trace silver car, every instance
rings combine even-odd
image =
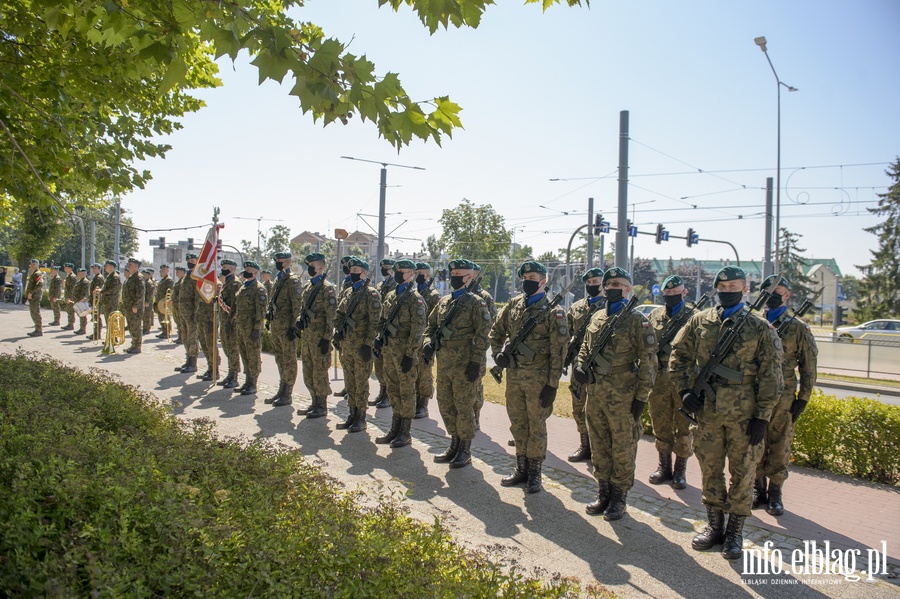
[[[660,306],[656,304],[642,304],[635,307],[635,312],[642,314],[646,317],[655,309]]]
[[[889,342],[900,343],[900,320],[885,320],[874,320],[859,325],[840,327],[836,329],[835,334],[838,341],[854,341],[861,340],[881,342]]]

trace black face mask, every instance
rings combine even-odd
[[[308,265],[308,266],[307,270],[310,277],[315,277],[317,273],[317,271],[316,267],[312,265]]]
[[[232,272],[231,270],[223,269],[221,271],[221,275],[225,277],[231,276]]]
[[[416,278],[416,283],[420,285],[425,283],[426,282],[426,278],[424,274],[418,274]]]
[[[281,261],[277,261],[276,260],[275,265],[276,270],[280,272],[281,271],[284,269],[284,263]]]
[[[197,262],[189,262],[187,263],[188,269],[190,269],[191,270],[195,268],[197,264]]]
[[[731,292],[716,291],[720,304],[725,308],[730,308],[735,306],[740,303],[743,297],[743,291]]]
[[[669,308],[673,308],[682,303],[683,299],[682,295],[667,295],[663,296],[664,304]]]
[[[350,268],[346,265],[342,267],[342,270],[345,276],[350,274]]]
[[[399,272],[395,272],[394,274],[394,278],[398,285],[402,285],[405,281],[405,273]]]
[[[349,273],[350,279],[352,283],[354,283],[358,282],[361,278],[361,274],[359,273]]]
[[[783,296],[774,292],[767,300],[766,305],[768,309],[776,309],[780,307],[783,303]]]
[[[528,296],[533,295],[539,291],[540,282],[531,280],[524,280],[522,285],[524,293]]]
[[[450,281],[450,285],[452,289],[456,290],[460,289],[464,285],[463,281],[465,276],[452,276],[451,274]]]
[[[241,274],[244,279],[252,279],[256,277],[249,271],[244,270]]]
[[[600,295],[601,289],[601,285],[586,285],[586,293],[591,297],[596,297]]]
[[[387,268],[381,268],[381,275],[385,277],[390,276],[390,270]]]
[[[623,289],[605,289],[605,295],[608,303],[614,303],[619,301],[623,299]]]

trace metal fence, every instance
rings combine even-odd
[[[837,340],[830,337],[815,337],[819,350],[818,359],[818,370],[838,374],[882,378],[900,380],[900,343],[891,341],[843,340]]]

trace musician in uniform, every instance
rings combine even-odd
[[[88,271],[84,268],[77,268],[76,283],[73,289],[73,299],[77,302],[90,302],[90,283],[86,277]],[[79,334],[86,334],[87,318],[86,314],[79,317],[80,328],[74,333]]]
[[[377,408],[385,408],[391,405],[388,396],[388,391],[384,371],[383,357],[377,352],[374,359],[374,371],[379,384],[379,392],[375,399],[369,402],[369,405],[373,405]],[[384,307],[388,293],[396,288],[397,284],[392,270],[395,263],[393,259],[387,258],[383,258],[379,264],[382,280],[377,288],[382,298],[382,307]]]
[[[197,298],[195,314],[195,318],[197,325],[197,336],[200,347],[207,361],[207,370],[196,377],[203,381],[215,381],[218,377],[221,361],[218,344],[218,331],[215,330],[214,319],[219,317],[213,313],[217,308],[217,301],[214,296],[208,303],[199,293],[199,289],[194,285],[197,290]],[[236,263],[230,260],[227,266],[223,260],[220,274],[224,276],[233,269]],[[203,282],[196,279],[191,279],[199,283]],[[218,284],[215,296],[218,296]]]
[[[119,306],[121,298],[122,282],[117,271],[117,263],[111,259],[104,262],[104,280],[100,295],[100,309],[103,315],[103,321],[108,329],[109,323],[109,318],[112,313],[119,310]]]
[[[578,366],[572,375],[586,390],[585,415],[590,441],[593,472],[599,487],[597,500],[586,506],[586,512],[593,515],[602,514],[605,520],[612,521],[623,517],[627,507],[627,492],[633,486],[637,445],[643,430],[640,418],[656,376],[658,343],[655,333],[644,316],[632,310],[611,322],[619,311],[626,309],[632,290],[631,274],[621,268],[615,267],[606,271],[602,278],[607,307],[592,316],[577,360]],[[598,352],[597,337],[612,333],[607,343]]]
[[[428,404],[434,393],[434,380],[431,365],[425,363],[420,350],[417,362],[416,399],[415,419],[420,419],[428,416]],[[430,264],[426,262],[416,262],[416,279],[417,291],[426,303],[426,314],[430,314],[440,299],[440,295],[433,287],[433,277]]]
[[[67,316],[67,323],[61,330],[75,330],[75,316],[74,305],[75,301],[74,292],[74,288],[77,278],[74,272],[74,263],[66,263],[62,266],[66,275],[64,281],[65,304],[64,306]]]
[[[35,327],[33,331],[28,333],[28,336],[35,337],[42,336],[42,319],[40,311],[40,303],[43,291],[43,274],[40,268],[40,262],[34,258],[29,261],[29,269],[24,292],[25,298],[29,305],[29,311]]]
[[[90,281],[89,294],[89,300],[93,310],[97,316],[93,323],[93,332],[87,336],[92,339],[101,339],[102,323],[99,316],[100,314],[99,294],[94,294],[102,289],[105,279],[102,273],[103,266],[99,263],[93,263],[91,267],[92,276]]]
[[[160,277],[157,283],[153,300],[153,307],[159,319],[161,330],[157,338],[164,339],[169,339],[170,333],[175,324],[174,320],[174,315],[170,314],[168,327],[161,325],[166,319],[165,308],[160,310],[159,305],[160,301],[165,300],[169,290],[173,288],[174,283],[173,279],[169,276],[169,266],[163,263],[159,268]],[[174,296],[172,299],[174,311]]]
[[[237,387],[239,374],[241,370],[240,357],[240,350],[233,313],[237,293],[242,288],[243,282],[238,280],[235,274],[237,263],[229,259],[223,259],[221,263],[223,280],[218,298],[219,308],[218,312],[220,325],[220,333],[223,351],[228,362],[228,371],[226,377],[216,384],[225,388],[232,388]]]
[[[298,414],[304,415],[308,418],[319,418],[327,415],[327,398],[331,393],[328,371],[332,362],[331,355],[337,297],[334,286],[325,276],[326,264],[325,255],[315,252],[307,255],[304,259],[310,279],[303,289],[301,301],[301,312],[295,322],[295,328],[301,332],[301,357],[304,383],[311,396],[311,404],[308,408],[299,410]]]
[[[546,456],[547,440],[546,420],[551,414],[562,370],[569,335],[564,311],[558,307],[547,313],[542,309],[549,304],[544,288],[547,282],[547,272],[544,265],[535,261],[526,261],[518,268],[518,275],[522,280],[523,293],[513,298],[499,311],[490,331],[490,344],[495,364],[508,370],[506,385],[506,406],[516,450],[516,465],[514,471],[500,482],[504,486],[513,486],[526,483],[525,492],[534,493],[542,490],[541,476],[542,464]],[[535,327],[523,342],[529,352],[523,353],[517,349],[512,356],[503,351],[506,343],[515,340],[520,330],[532,316],[539,318]]]
[[[433,458],[436,463],[448,463],[451,468],[461,468],[471,463],[471,442],[475,435],[475,417],[476,383],[481,377],[492,321],[486,302],[481,298],[468,290],[468,286],[475,277],[474,263],[465,259],[457,259],[449,263],[451,293],[444,296],[430,312],[424,336],[423,357],[430,371],[432,355],[437,355],[437,402],[444,426],[451,438],[449,449]]]
[[[144,310],[142,319],[143,327],[143,334],[149,334],[153,325],[155,308],[153,304],[156,290],[156,281],[152,278],[156,270],[147,266],[141,272],[145,288]]]
[[[257,393],[256,383],[261,372],[261,348],[266,308],[268,297],[264,286],[258,280],[259,264],[253,261],[245,261],[243,265],[244,269],[241,274],[243,283],[235,296],[232,317],[240,355],[246,373],[245,382],[239,389],[240,395],[252,395]]]
[[[182,335],[183,326],[182,321],[183,316],[179,305],[181,300],[179,300],[181,288],[186,275],[186,268],[182,266],[175,266],[175,278],[172,287],[172,307],[174,322],[177,327],[177,336],[174,342],[176,345],[183,344]]]
[[[297,376],[297,361],[298,338],[294,325],[302,309],[303,286],[299,276],[291,272],[292,256],[290,252],[279,252],[274,255],[277,273],[273,293],[268,299],[267,318],[274,354],[279,373],[280,382],[278,391],[272,398],[266,399],[264,403],[270,403],[274,406],[292,405],[292,392]]]
[[[128,330],[131,336],[131,346],[124,352],[131,354],[142,353],[143,313],[146,304],[145,299],[145,282],[139,273],[141,262],[135,258],[129,258],[127,262],[127,268],[126,280],[122,286],[122,306]]]
[[[60,319],[63,300],[63,280],[59,275],[59,267],[55,265],[50,265],[47,279],[49,303],[54,317],[49,326],[58,326],[61,324]]]
[[[191,276],[198,262],[198,256],[195,252],[186,254],[187,268],[185,275],[181,282],[178,295],[178,310],[181,321],[179,325],[179,335],[184,344],[186,355],[186,363],[174,370],[184,373],[192,373],[197,371],[197,363],[199,352],[198,341],[198,325],[196,315],[198,304],[203,302],[198,292],[196,282]]]

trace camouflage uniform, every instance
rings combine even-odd
[[[387,382],[384,373],[384,365],[383,354],[374,357],[374,371],[380,386],[379,396],[375,400],[387,398]],[[382,309],[384,307],[388,294],[397,288],[397,284],[393,276],[385,278],[378,286],[378,290],[381,296]]]
[[[261,283],[264,287],[267,293],[267,297],[270,299],[272,298],[274,291],[275,283],[271,278],[267,281]]]
[[[72,297],[75,302],[88,301],[90,292],[90,283],[86,277],[85,278],[77,279],[74,287],[73,288],[73,295]],[[87,324],[87,316],[81,316],[79,319],[79,333],[85,333]]]
[[[199,346],[207,361],[207,370],[200,378],[216,378],[221,364],[217,338],[217,333],[214,329],[214,311],[217,307],[216,299],[207,303],[198,293],[196,309],[194,316],[196,324]],[[220,319],[223,311],[219,310],[215,318]]]
[[[64,281],[65,301],[65,309],[67,316],[67,320],[66,329],[74,329],[75,319],[74,302],[77,301],[74,296],[74,288],[77,281],[76,275],[71,271],[66,277]]]
[[[249,284],[242,285],[235,296],[232,318],[238,343],[240,358],[243,362],[246,375],[255,382],[261,373],[261,347],[265,316],[265,312],[268,298],[265,288],[258,280],[252,279]]]
[[[139,273],[135,272],[134,274],[130,275],[122,286],[122,300],[123,310],[128,330],[132,339],[131,347],[128,349],[140,349],[142,344],[142,326],[145,298],[145,283]]]
[[[585,297],[573,303],[566,315],[570,334],[574,336],[591,315],[596,306],[605,304],[601,295],[595,298]],[[573,415],[579,435],[588,434],[585,418],[585,409],[586,395],[582,386],[572,379],[569,386],[572,400]],[[588,302],[592,298],[595,302]]]
[[[191,278],[192,270],[188,270],[185,278],[181,281],[177,304],[180,317],[179,332],[184,344],[187,359],[196,367],[196,361],[199,353],[198,340],[198,324],[195,316],[200,303],[204,303],[199,295],[195,279]]]
[[[53,314],[53,321],[49,324],[56,325],[60,324],[61,308],[62,298],[63,280],[58,274],[54,275],[50,274],[49,276],[48,293],[49,301]]]
[[[395,305],[400,302],[401,307],[391,324],[397,329],[397,333],[386,337],[382,351],[383,373],[394,417],[411,420],[415,416],[416,366],[427,316],[425,303],[415,289],[416,283],[412,281],[407,283],[399,294],[400,286],[389,292],[383,306],[378,329],[383,332],[387,324],[387,320]],[[413,359],[412,367],[407,373],[402,371],[401,362],[405,356]]]
[[[326,398],[332,393],[328,371],[331,364],[331,339],[333,335],[335,312],[338,305],[334,285],[320,274],[312,279],[303,287],[300,305],[307,312],[298,314],[305,324],[301,337],[301,357],[304,383],[314,403],[321,404],[322,409],[326,409]],[[320,288],[311,304],[310,297],[317,288]],[[321,348],[326,348],[326,353],[322,353]]]
[[[40,304],[43,291],[43,273],[39,270],[28,272],[24,293],[25,297],[28,298],[29,308],[31,317],[35,326],[34,333],[40,334],[42,331],[42,319],[40,311]]]
[[[680,389],[676,387],[668,371],[668,365],[672,347],[668,345],[659,349],[659,371],[649,398],[649,408],[655,439],[655,447],[658,453],[668,455],[670,462],[673,451],[678,458],[689,458],[692,454],[692,434],[687,420],[676,412],[681,406]],[[647,318],[659,339],[671,319],[664,305],[653,310]],[[681,310],[690,310],[686,305],[682,305]]]
[[[482,357],[482,370],[481,375],[476,382],[475,403],[476,429],[479,428],[479,415],[484,403],[484,398],[483,377],[486,371],[487,353]],[[472,291],[484,301],[488,310],[491,320],[492,325],[497,316],[497,311],[494,299],[491,294],[479,285]]]
[[[100,306],[107,328],[109,323],[109,317],[113,312],[118,311],[121,298],[122,282],[118,273],[115,271],[111,274],[107,274],[104,279],[100,297]]]
[[[424,363],[421,348],[419,348],[416,371],[416,402],[417,412],[420,407],[427,410],[428,401],[434,396],[434,378],[431,366]],[[425,302],[426,310],[426,315],[430,315],[432,311],[440,299],[440,294],[430,285],[430,281],[420,285],[421,289],[416,289]]]
[[[343,291],[334,316],[337,328],[346,317],[356,323],[351,327],[346,327],[341,332],[343,337],[339,344],[345,382],[347,404],[350,409],[356,408],[362,415],[363,420],[368,405],[369,389],[369,377],[372,371],[372,358],[371,351],[365,360],[360,348],[367,345],[371,349],[378,330],[377,326],[382,312],[381,294],[377,290],[369,286],[367,281],[362,280]],[[348,312],[356,294],[360,295],[358,303],[348,317]]]
[[[97,339],[101,339],[102,327],[102,322],[99,317],[100,311],[100,297],[98,294],[95,298],[95,291],[101,290],[105,282],[105,278],[101,272],[95,275],[90,282],[89,295],[92,308],[96,308],[98,317],[94,323],[93,321],[93,336]],[[96,301],[97,306],[93,306]]]
[[[270,324],[270,336],[277,365],[281,384],[286,389],[292,389],[297,377],[297,350],[298,342],[292,331],[294,324],[302,309],[301,301],[303,290],[301,279],[287,268],[279,272],[272,296],[269,297],[269,304],[274,311],[274,317]]]
[[[694,432],[694,449],[702,471],[702,502],[710,508],[739,516],[750,516],[752,486],[758,462],[763,452],[763,445],[750,446],[748,431],[750,419],[755,418],[769,422],[782,387],[781,362],[781,343],[770,324],[753,315],[742,330],[740,337],[722,363],[726,367],[740,372],[744,378],[741,384],[715,383],[716,399],[707,398],[701,410],[696,413],[699,425]],[[672,381],[680,389],[691,389],[697,373],[707,362],[726,325],[732,324],[739,316],[740,310],[723,320],[720,306],[693,315],[673,343],[669,366]],[[726,485],[724,472],[727,457],[730,477],[730,486]]]
[[[183,320],[182,309],[180,305],[180,296],[182,287],[184,283],[185,278],[178,279],[177,276],[172,285],[173,316],[177,331],[178,336],[177,341],[183,342],[183,333],[184,329]]]
[[[228,362],[228,371],[229,377],[235,377],[241,372],[240,349],[233,312],[237,295],[243,286],[234,273],[232,275],[227,276],[220,292],[220,300],[228,309],[220,309],[217,314],[220,321],[220,332],[223,352]]]
[[[159,279],[156,286],[153,301],[153,308],[157,315],[161,328],[166,328],[163,324],[166,320],[166,316],[165,311],[160,311],[158,307],[160,300],[165,300],[168,291],[173,288],[174,284],[173,280],[168,274]],[[163,330],[163,336],[168,336],[174,329],[174,314],[168,324],[168,330]],[[172,303],[173,301],[173,313],[175,303],[173,291]]]

